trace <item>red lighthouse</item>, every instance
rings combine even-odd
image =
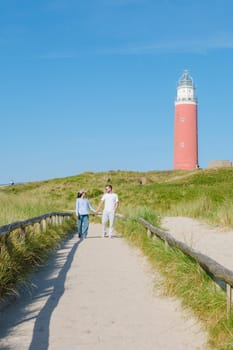
[[[180,79],[177,86],[177,96],[175,102],[175,110],[174,133],[174,169],[192,169],[199,168],[198,161],[198,139],[197,116],[197,100],[195,96],[195,89],[193,81],[189,74],[188,70],[184,70],[183,74]]]

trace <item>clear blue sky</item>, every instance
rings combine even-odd
[[[199,165],[205,168],[210,160],[221,159],[233,160],[233,0],[227,0],[54,0],[1,0],[0,5],[0,114],[1,118],[0,157],[0,183],[42,180],[73,175],[88,171],[128,170],[143,171],[173,169],[173,139],[174,105],[177,83],[184,69],[188,69],[194,80],[198,102],[199,146]]]

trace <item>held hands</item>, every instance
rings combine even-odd
[[[95,210],[93,210],[93,214],[96,215],[102,214],[102,212],[97,209]]]

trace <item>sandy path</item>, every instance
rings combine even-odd
[[[159,285],[154,288],[154,279],[159,280],[159,276],[150,271],[147,261],[136,249],[129,247],[126,241],[119,237],[101,239],[101,225],[91,225],[88,238],[80,244],[77,235],[71,237],[43,269],[35,274],[34,283],[39,287],[31,291],[31,295],[24,293],[21,298],[11,305],[5,308],[0,314],[0,349],[23,350],[27,349],[34,350],[134,350],[144,349],[149,350],[180,350],[205,349],[206,336],[194,318],[181,310],[178,301],[168,298],[164,298],[159,295]]]
[[[169,231],[169,233],[173,236],[178,240],[182,241],[193,248],[205,254],[224,266],[232,270],[233,270],[233,257],[232,253],[233,241],[233,230],[228,230],[228,231],[221,229],[218,227],[212,227],[206,224],[190,218],[184,217],[165,217],[162,222],[162,226]]]

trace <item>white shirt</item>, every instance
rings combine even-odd
[[[102,196],[101,201],[105,202],[104,203],[104,211],[111,212],[115,210],[115,206],[118,201],[118,195],[115,193],[106,193]]]

